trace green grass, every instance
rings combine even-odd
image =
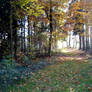
[[[5,92],[92,92],[92,76],[91,72],[92,74],[92,69],[90,67],[90,62],[77,62],[76,60],[74,61],[66,61],[62,63],[58,63],[54,65],[49,66],[45,68],[42,70],[37,71],[36,73],[32,73],[32,74],[31,78],[30,78],[24,82],[19,84],[20,85],[16,85],[8,88]]]

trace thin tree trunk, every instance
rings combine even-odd
[[[30,52],[30,41],[31,43],[30,38],[30,24],[29,15],[28,17],[28,52]]]
[[[89,37],[88,30],[88,26],[87,24],[86,35],[86,51],[88,51],[89,47],[89,38],[88,35]]]
[[[21,52],[23,52],[23,27],[22,18],[21,21]]]
[[[85,43],[84,36],[82,36],[82,40],[83,48],[81,49],[85,50]]]
[[[81,38],[81,35],[79,33],[79,49],[83,49],[82,48],[81,40],[82,42]]]
[[[1,49],[2,45],[2,34],[0,34],[0,61],[1,61],[3,54],[2,56],[3,52],[2,54],[2,47]]]
[[[92,54],[92,26],[91,28],[90,39],[91,48],[90,52],[91,51]]]
[[[49,42],[48,55],[51,56],[51,51],[52,39],[52,32],[53,28],[52,23],[52,4],[51,0],[50,1],[50,35]]]
[[[26,46],[25,37],[25,18],[24,21],[24,54],[26,50]]]
[[[13,52],[13,39],[12,41],[13,37],[12,35],[13,35],[12,22],[12,8],[10,11],[10,37],[11,35],[10,40],[10,53],[12,56]]]
[[[92,26],[91,28],[90,34],[90,38],[91,50],[92,48]]]
[[[14,35],[15,33],[14,40],[14,56],[16,61],[17,59],[17,29],[15,27],[15,30]]]
[[[31,45],[33,41],[32,42],[32,38],[33,32],[32,34],[33,29],[32,31],[33,25],[33,24],[32,22],[31,29]]]
[[[71,40],[71,33],[69,31],[69,49],[71,46],[71,42],[70,44]]]

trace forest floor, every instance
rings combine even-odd
[[[46,61],[50,63],[50,65],[48,65],[43,68],[31,73],[32,76],[25,81],[24,81],[19,84],[12,86],[11,86],[4,92],[92,92],[92,60],[90,55],[88,54],[86,54],[82,51],[74,49],[64,49],[60,51],[62,51],[62,54],[61,52],[54,54],[53,55],[51,58],[47,57],[41,58],[36,60],[38,61],[35,62],[42,61]]]

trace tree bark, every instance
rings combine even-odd
[[[17,29],[15,28],[14,32],[15,30],[14,35],[15,33],[14,38],[14,56],[16,61],[17,59]]]
[[[51,52],[52,40],[52,33],[53,29],[52,22],[52,4],[51,0],[50,1],[50,33],[49,42],[48,55],[51,56]]]
[[[31,43],[30,38],[30,24],[29,15],[28,17],[28,52],[30,52],[30,41]]]
[[[82,36],[82,40],[83,48],[81,49],[85,50],[85,43],[84,36]]]
[[[82,49],[82,45],[81,40],[82,42],[81,38],[81,35],[79,33],[79,49]]]
[[[12,34],[13,36],[13,34],[12,21],[13,21],[12,16],[12,8],[10,11],[10,37],[11,35],[10,40],[10,53],[12,56],[13,52],[13,39],[12,41],[13,37]]]
[[[21,52],[23,52],[23,22],[22,24],[23,20],[21,18]]]
[[[25,17],[24,20],[24,54],[26,50],[26,46],[25,37]]]

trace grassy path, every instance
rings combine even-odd
[[[92,60],[88,60],[89,55],[87,55],[83,52],[81,51],[75,50],[69,49],[71,50],[63,50],[63,53],[60,53],[55,55],[50,58],[44,58],[43,60],[47,59],[49,63],[50,62],[55,62],[55,64],[45,67],[45,68],[34,73],[33,72],[31,78],[27,79],[25,82],[21,83],[18,85],[13,86],[7,89],[6,92],[92,92]]]

